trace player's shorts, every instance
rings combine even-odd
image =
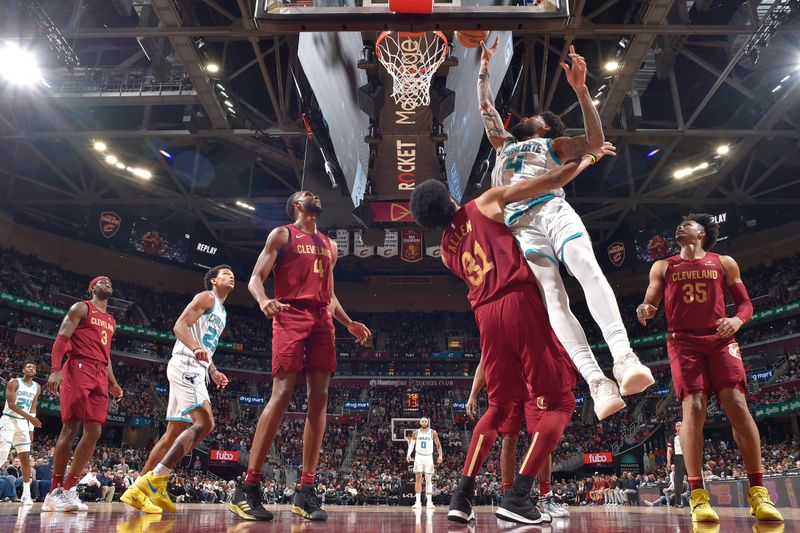
[[[195,409],[202,406],[205,401],[210,401],[209,394],[206,383],[207,369],[192,356],[174,354],[167,365],[167,376],[169,383],[169,396],[165,420],[191,423],[190,412]]]
[[[543,256],[557,266],[564,261],[564,248],[570,242],[580,238],[589,239],[589,234],[580,217],[563,197],[555,197],[549,200],[534,206],[509,224],[507,217],[507,223],[514,234],[522,251],[527,259],[532,254]]]
[[[415,458],[413,466],[413,473],[434,474],[434,461],[432,455],[423,456],[425,455],[415,455]]]
[[[499,436],[519,435],[522,428],[523,415],[525,420],[526,430],[530,435],[534,431],[543,415],[547,412],[557,412],[566,418],[567,424],[575,409],[575,397],[571,390],[530,397],[523,403],[518,401],[509,416],[503,423],[498,431]]]
[[[30,451],[32,440],[33,425],[26,419],[6,414],[3,414],[0,418],[0,442],[8,443],[12,445],[18,453],[25,453]]]
[[[535,285],[531,284],[511,289],[506,295],[475,308],[475,316],[479,328],[488,399],[490,404],[499,405],[525,401],[529,395],[529,390],[537,391],[538,395],[564,392],[572,389],[577,381],[577,373],[572,362],[551,328],[545,309]]]
[[[60,387],[59,396],[62,422],[80,421],[84,423],[93,423],[102,424],[106,421],[108,413],[108,373],[106,364],[94,359],[69,357],[62,369],[63,381]]]
[[[326,307],[308,307],[289,302],[291,308],[276,314],[273,320],[272,359],[272,375],[274,376],[281,370],[297,374],[311,370],[334,373],[337,367],[335,344],[335,332],[331,314]]]
[[[667,348],[673,381],[677,397],[681,401],[689,394],[703,392],[716,394],[727,388],[737,388],[746,394],[747,389],[747,380],[738,343],[734,338],[720,339],[712,335],[695,335],[677,332],[670,332],[667,338]]]

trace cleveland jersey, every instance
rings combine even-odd
[[[293,303],[324,307],[330,304],[331,298],[329,275],[333,264],[333,251],[329,237],[319,232],[312,234],[298,229],[292,224],[288,224],[289,240],[287,246],[280,252],[273,268],[275,279],[275,298],[284,303]]]
[[[96,360],[107,366],[110,359],[110,351],[112,338],[116,327],[115,319],[111,314],[102,312],[90,301],[84,301],[88,308],[86,316],[79,323],[70,339],[70,347],[67,352],[68,358],[87,358]]]
[[[40,390],[39,384],[34,381],[30,386],[26,385],[22,378],[16,378],[18,385],[16,393],[16,399],[15,406],[29,414],[30,415],[34,399]],[[3,414],[14,418],[21,418],[18,414],[11,410],[8,404],[8,399],[6,399],[5,408],[4,406]]]
[[[712,334],[716,331],[718,319],[726,317],[725,294],[725,277],[719,254],[707,251],[705,256],[699,259],[684,259],[677,255],[667,258],[667,265],[665,276],[664,300],[669,332],[683,332],[701,335]]]
[[[507,227],[483,215],[474,201],[470,201],[457,211],[450,224],[443,232],[441,246],[442,258],[452,272],[467,283],[469,300],[473,309],[481,305],[494,300],[513,290],[525,287],[536,290],[535,279],[522,254],[513,235]]]
[[[415,437],[415,457],[418,458],[433,456],[433,449],[434,445],[433,436],[433,431],[430,427],[425,431],[419,428],[416,432]]]
[[[212,292],[214,299],[214,304],[212,308],[208,310],[195,321],[189,328],[191,334],[196,343],[204,348],[208,351],[209,361],[198,361],[201,365],[207,369],[211,362],[214,353],[219,342],[220,337],[226,325],[227,314],[225,308],[217,296]],[[180,355],[193,357],[193,353],[191,349],[183,344],[180,340],[176,340],[173,352],[173,356]]]
[[[497,154],[496,162],[492,174],[492,187],[510,185],[532,177],[540,175],[561,164],[552,149],[552,139],[538,137],[524,141],[511,140],[505,144]],[[556,197],[564,197],[563,187],[550,191],[544,195],[526,200],[508,204],[505,209],[504,216],[507,225],[513,225],[522,215],[533,207]]]

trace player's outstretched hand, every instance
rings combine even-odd
[[[657,308],[651,305],[646,303],[641,303],[637,308],[636,312],[637,318],[642,325],[645,326],[647,325],[647,321],[653,318],[656,314]]]
[[[443,462],[443,456],[439,455],[437,460],[437,464],[441,465]]]
[[[60,386],[63,380],[63,376],[61,371],[52,372],[48,378],[46,386],[48,391],[54,395],[58,397],[59,393]]]
[[[348,331],[356,338],[358,343],[362,345],[366,342],[367,339],[371,336],[371,332],[365,324],[356,321],[352,321],[347,327]]]
[[[733,336],[739,330],[743,323],[742,320],[737,317],[733,317],[729,318],[724,318],[718,319],[716,323],[717,327],[715,334],[716,337],[721,338],[727,338]]]
[[[477,399],[470,397],[466,404],[466,412],[469,419],[474,421],[478,411],[477,406]]]
[[[268,299],[260,304],[260,309],[268,319],[272,319],[276,315],[281,312],[289,309],[291,305],[282,303],[276,299]]]
[[[407,462],[411,463],[412,461],[413,463],[413,458],[409,456],[407,456]]]
[[[481,41],[480,45],[482,49],[481,61],[488,64],[496,51],[499,45],[499,35],[495,40],[492,46],[489,49],[484,41]]]
[[[616,147],[610,142],[606,141],[600,148],[589,153],[595,156],[596,160],[598,161],[606,156],[616,156]]]
[[[119,402],[122,398],[124,394],[122,389],[119,384],[115,383],[110,386],[109,391],[114,401],[115,402]]]
[[[212,381],[216,384],[218,389],[225,389],[229,383],[229,380],[226,375],[219,371],[215,371],[211,376]]]
[[[30,422],[35,428],[41,428],[42,426],[42,422],[36,418],[35,417],[31,417]]]
[[[581,91],[586,89],[586,83],[587,65],[585,59],[575,51],[574,45],[570,46],[568,56],[572,62],[571,66],[564,62],[559,63],[565,72],[567,80],[570,85],[576,92]]]

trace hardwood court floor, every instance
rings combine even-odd
[[[738,532],[759,533],[800,532],[800,509],[780,509],[786,519],[786,524],[757,524],[749,515],[746,509],[717,508],[722,523],[715,525],[693,525],[685,509],[626,507],[570,508],[570,518],[555,519],[550,526],[521,526],[498,521],[489,507],[476,508],[477,520],[471,525],[462,525],[446,521],[446,508],[438,508],[434,511],[418,511],[395,507],[350,507],[328,506],[329,521],[311,523],[291,514],[288,506],[268,506],[275,514],[274,522],[248,522],[240,520],[220,504],[179,505],[177,514],[143,515],[121,504],[90,504],[88,513],[40,513],[41,503],[24,509],[17,503],[0,504],[0,532],[53,533],[199,533],[218,532],[235,533],[246,532],[337,533],[346,532],[369,533],[461,533],[530,532],[675,533],[725,533]]]

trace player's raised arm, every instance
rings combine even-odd
[[[199,361],[209,361],[209,355],[208,350],[195,340],[189,329],[204,313],[213,308],[215,301],[215,297],[211,291],[205,291],[196,295],[183,311],[176,321],[173,328],[173,332],[178,340],[191,350],[195,357]]]
[[[734,335],[743,325],[749,321],[753,313],[753,306],[741,277],[739,266],[733,258],[729,256],[720,256],[720,261],[724,272],[726,285],[730,293],[735,305],[735,316],[728,318],[720,318],[717,322],[717,330],[715,334],[717,337],[724,338]]]
[[[268,298],[264,289],[264,283],[269,275],[281,250],[288,244],[289,232],[285,227],[281,226],[272,230],[268,236],[265,245],[258,258],[248,283],[248,290],[257,302],[261,310],[267,318],[273,318],[276,314],[289,308],[289,304],[284,304],[275,299]]]
[[[644,299],[643,303],[638,306],[636,312],[638,320],[642,325],[646,325],[648,320],[652,319],[656,314],[658,306],[663,298],[664,286],[664,277],[668,264],[666,260],[660,260],[655,262],[651,268],[649,276],[649,284]]]
[[[75,302],[70,308],[62,321],[56,338],[53,344],[51,354],[51,372],[47,382],[47,388],[52,394],[57,395],[60,386],[63,379],[61,372],[64,357],[69,347],[70,338],[82,319],[85,318],[88,312],[88,306],[83,302]]]
[[[37,428],[42,426],[42,422],[16,405],[17,400],[16,395],[18,387],[18,380],[14,379],[10,379],[7,384],[6,389],[6,405],[9,409],[20,417],[27,420]],[[35,404],[34,402],[31,408],[34,415],[35,415]],[[38,397],[38,392],[35,399],[34,397],[34,401],[35,402]]]
[[[482,117],[487,137],[492,145],[496,150],[500,150],[504,144],[514,137],[505,129],[502,120],[494,105],[494,99],[492,95],[489,79],[489,64],[493,55],[497,49],[499,44],[499,36],[489,49],[485,42],[481,41],[482,54],[477,86],[478,98]]]
[[[335,241],[331,241],[332,257],[331,267],[329,275],[331,302],[329,306],[329,310],[335,319],[345,326],[352,335],[356,338],[358,343],[363,345],[371,335],[371,332],[367,326],[360,322],[354,321],[350,318],[342,306],[335,294],[334,287],[334,279],[333,272],[338,256],[338,248]]]
[[[570,46],[569,57],[572,62],[571,66],[564,62],[560,63],[565,72],[567,80],[577,95],[582,113],[585,131],[585,135],[570,137],[560,137],[553,140],[552,145],[553,150],[561,161],[566,161],[580,156],[584,153],[599,149],[605,141],[602,125],[599,115],[586,85],[587,64],[583,57],[576,53],[574,46]]]

